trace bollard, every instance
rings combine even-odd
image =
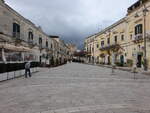
[[[7,72],[7,81],[9,78],[9,72]]]
[[[14,71],[14,79],[16,76],[16,71]]]
[[[20,72],[19,76],[23,75],[22,74],[22,71],[20,69],[19,74]]]
[[[136,79],[136,73],[139,73],[137,71],[137,67],[135,65],[133,68],[134,79]]]
[[[111,75],[115,75],[115,71],[116,67],[115,65],[112,65],[112,71]]]
[[[39,67],[36,67],[36,73],[38,69],[37,68]]]

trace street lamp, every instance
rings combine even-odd
[[[148,68],[147,65],[147,46],[146,48],[147,45],[146,40],[147,42],[146,31],[146,13],[150,11],[146,8],[145,3],[144,5],[143,13],[144,21],[144,35],[143,33],[144,41],[144,69],[146,72]],[[136,12],[135,17],[135,18],[139,17],[139,16]]]
[[[95,47],[96,37],[96,33],[93,39],[93,63],[96,64],[96,62],[95,59],[96,61],[95,54],[95,49],[96,51]]]
[[[112,76],[114,74],[115,64],[115,55],[113,51],[112,58]]]
[[[94,35],[93,42],[93,64],[95,64],[95,41],[94,43],[95,39],[95,37]]]
[[[146,34],[146,14],[148,11],[148,10],[144,4],[143,14],[144,18],[144,69],[146,72],[148,67],[147,66],[147,53],[146,48],[147,50],[146,44],[147,46],[146,41],[146,37],[147,39]]]

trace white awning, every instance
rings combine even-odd
[[[6,44],[2,43],[0,44],[0,48],[3,48],[7,50],[18,52],[31,52],[33,50],[29,48],[28,47],[20,46],[16,46],[11,44],[7,44],[6,42]]]

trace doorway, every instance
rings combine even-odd
[[[141,68],[142,64],[142,55],[138,55],[137,58],[137,67],[140,68]]]
[[[39,59],[41,65],[42,62],[42,58],[41,55]]]
[[[111,63],[110,60],[110,56],[108,56],[108,65],[112,64]]]
[[[122,55],[121,54],[120,59],[121,66],[124,66],[124,56]]]

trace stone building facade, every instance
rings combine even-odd
[[[64,44],[66,43],[58,37],[60,36],[48,36],[52,39],[53,45],[52,44],[53,50],[53,56],[54,62],[56,62],[60,64],[65,62],[69,59],[71,51],[67,45],[68,44]]]
[[[69,55],[70,54],[69,56],[71,57],[68,59],[73,60],[74,55],[77,50],[77,48],[75,44],[72,44],[71,43],[67,44],[67,45],[70,51]]]
[[[89,57],[94,59],[95,62],[103,64],[112,64],[112,59],[115,59],[115,63],[121,66],[131,66],[135,65],[140,68],[142,68],[145,64],[144,59],[146,59],[147,64],[150,69],[150,1],[148,0],[139,0],[127,9],[127,15],[112,25],[93,35],[85,39],[85,50],[89,53]],[[87,62],[88,60],[88,54],[87,56]]]
[[[65,43],[61,41],[57,41],[56,39],[52,38],[44,32],[40,26],[37,26],[29,20],[25,18],[14,10],[9,6],[2,0],[0,0],[0,51],[1,49],[0,58],[1,62],[15,62],[19,60],[20,61],[29,61],[27,60],[39,62],[44,65],[50,65],[52,61],[53,58],[55,63],[56,62],[55,59],[61,59],[59,58],[65,59],[67,60],[69,51]],[[63,63],[65,62],[59,61],[57,61]],[[60,53],[63,52],[63,54]]]

